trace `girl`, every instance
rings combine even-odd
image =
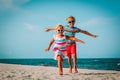
[[[66,40],[69,39],[67,40],[71,40],[81,43],[85,43],[83,41],[78,39],[74,37],[70,37],[63,34],[64,32],[64,27],[60,24],[58,24],[56,28],[57,34],[58,35],[54,35],[54,36],[50,42],[48,46],[45,50],[45,51],[49,51],[50,48],[53,43],[54,43],[54,47],[53,50],[55,54],[55,58],[58,62],[59,74],[62,75],[63,75],[63,69],[62,71],[63,65],[64,56],[66,55],[66,42],[67,44]]]

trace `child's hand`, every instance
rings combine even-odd
[[[49,51],[49,48],[46,48],[45,51]]]
[[[98,37],[98,35],[94,35],[91,37],[96,38]]]
[[[85,44],[85,42],[81,40],[80,43]]]
[[[51,30],[47,28],[46,29],[45,31],[48,32]]]
[[[48,32],[52,30],[56,30],[58,28],[56,27],[54,28],[46,28],[46,30],[44,31]]]

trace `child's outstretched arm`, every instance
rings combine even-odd
[[[98,37],[98,35],[94,35],[87,31],[83,30],[82,29],[81,33],[85,34],[94,38]]]
[[[49,44],[47,48],[46,47],[45,51],[49,51],[51,46],[54,42],[54,38],[53,37]]]
[[[44,31],[48,32],[52,30],[56,30],[56,27],[52,28],[46,28],[46,30]]]
[[[66,36],[67,39],[75,41],[80,43],[85,44],[85,42],[74,37],[68,36]]]

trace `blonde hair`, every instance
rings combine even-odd
[[[66,17],[66,22],[68,18],[70,18],[74,20],[75,22],[75,17],[71,15],[71,17],[70,15],[67,19]]]
[[[60,27],[64,29],[63,25],[61,24],[57,24],[56,29]]]

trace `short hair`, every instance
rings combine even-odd
[[[66,20],[69,18],[73,19],[75,22],[75,17],[71,15],[71,17],[70,15],[67,19],[66,17]]]

